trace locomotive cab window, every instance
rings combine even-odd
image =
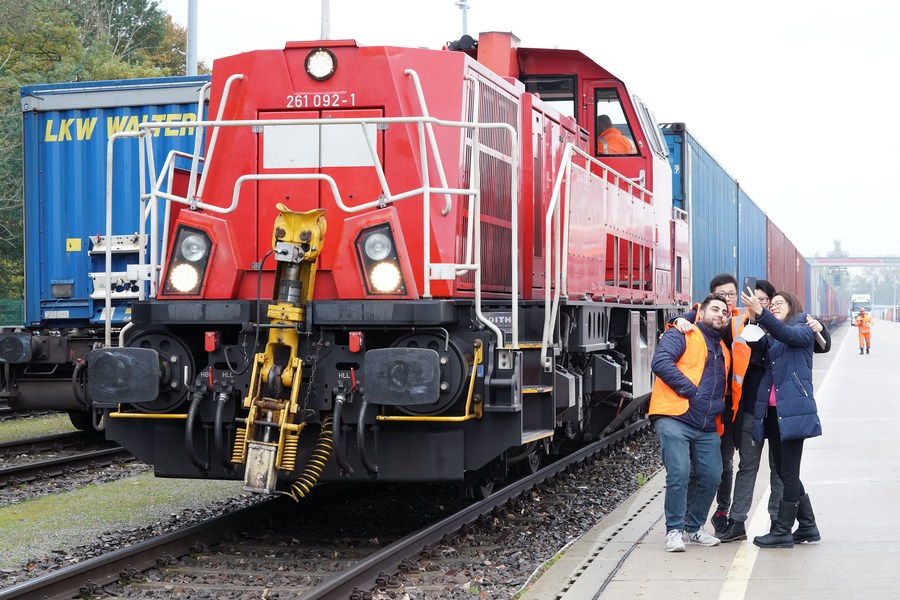
[[[552,106],[563,115],[575,118],[577,121],[575,100],[576,78],[572,76],[543,76],[527,76],[522,79],[527,92],[538,95],[542,101]]]
[[[625,156],[638,154],[631,127],[628,122],[620,99],[617,90],[613,88],[597,88],[595,92],[595,109],[596,156]]]

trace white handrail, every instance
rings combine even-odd
[[[627,182],[629,195],[645,201],[649,198],[652,202],[652,193],[636,183],[631,179],[616,171],[570,142],[565,147],[545,217],[545,315],[541,346],[541,364],[545,370],[552,370],[552,359],[548,355],[549,348],[552,344],[553,324],[557,316],[561,296],[568,293],[567,267],[568,261],[568,245],[570,206],[570,185],[573,154],[585,159],[588,165],[592,163],[600,168],[601,172],[599,176],[608,185],[612,184],[617,189],[621,189],[621,182]],[[559,201],[563,181],[566,181],[566,214],[560,231],[560,213]],[[551,270],[551,257],[555,260],[556,272],[554,278],[555,288],[552,294],[549,282]],[[551,225],[555,234],[551,245]],[[613,181],[608,180],[612,175]]]
[[[110,135],[107,144],[107,167],[106,190],[106,237],[105,260],[106,289],[104,314],[105,326],[105,337],[104,341],[106,348],[111,346],[112,292],[111,280],[112,258],[112,213],[113,205],[112,201],[113,181],[112,175],[113,159],[113,144],[117,139],[129,137],[137,137],[142,135],[138,132],[118,132]]]
[[[435,135],[434,134],[433,126],[429,123],[425,127],[435,160],[435,162],[440,180],[443,188],[449,188],[447,181]],[[416,92],[422,114],[425,118],[430,116],[427,107],[423,91],[419,77],[416,71],[412,69],[407,69],[403,72],[412,79]],[[449,195],[445,194],[445,207],[442,213],[445,217],[449,213],[451,205],[451,200]]]
[[[170,150],[160,170],[160,174],[156,181],[156,186],[161,188],[163,181],[167,181],[167,193],[171,194],[172,190],[175,161],[177,157],[192,159],[192,164],[205,162],[205,157],[199,157],[179,150]],[[154,269],[154,273],[151,277],[151,290],[150,297],[155,298],[158,292],[160,272],[157,265],[166,264],[169,227],[171,212],[167,209],[163,213],[162,236],[159,246],[158,263],[151,262],[149,266]],[[152,201],[152,193],[142,193],[142,200]],[[147,206],[143,213],[143,219],[149,218]],[[141,180],[144,178],[143,169],[141,169]],[[143,149],[140,154],[143,157]],[[140,164],[144,164],[143,158]],[[148,237],[148,244],[151,242]],[[141,299],[145,299],[142,294]],[[192,197],[188,194],[188,198]]]
[[[232,84],[236,81],[241,80],[245,77],[241,74],[233,74],[226,80],[216,119],[217,122],[223,120],[224,112]],[[218,128],[213,130],[206,155],[207,165],[211,161],[215,150],[218,134]],[[205,169],[202,176],[201,175],[199,186],[196,193],[197,197],[202,197],[208,172]],[[198,120],[201,115],[198,111]]]
[[[218,214],[229,214],[237,208],[242,182],[252,179],[320,179],[332,186],[335,202],[343,212],[356,213],[421,195],[424,199],[423,222],[427,232],[430,225],[430,193],[442,193],[449,199],[449,194],[466,195],[474,198],[474,215],[469,219],[479,222],[472,224],[474,253],[478,258],[477,262],[468,261],[453,267],[476,271],[475,297],[477,318],[496,335],[499,347],[504,345],[503,332],[484,315],[481,309],[481,271],[480,189],[476,187],[464,188],[449,188],[441,170],[444,185],[440,188],[433,188],[429,186],[426,141],[426,127],[435,125],[474,130],[473,143],[473,176],[470,185],[475,186],[480,182],[479,145],[477,132],[483,129],[505,130],[510,135],[511,193],[511,225],[512,229],[511,250],[511,285],[513,296],[513,345],[518,348],[518,295],[519,291],[518,264],[518,191],[516,187],[518,176],[518,149],[517,134],[513,126],[506,123],[475,123],[422,116],[406,117],[340,118],[318,119],[271,119],[212,121],[188,121],[160,123],[143,123],[138,126],[147,144],[147,168],[156,173],[152,156],[153,130],[187,127],[215,127],[214,134],[222,127],[265,127],[337,125],[357,124],[363,127],[373,124],[418,124],[423,187],[393,195],[383,188],[384,195],[375,200],[352,206],[346,204],[341,197],[335,182],[328,176],[299,176],[293,177],[260,175],[243,176],[236,181],[231,204],[225,207],[200,201],[206,175],[209,171],[209,154],[197,194],[194,198],[185,198],[160,190],[164,175],[151,180],[151,203],[161,200],[179,203]],[[426,298],[430,293],[430,257],[428,251],[423,266]],[[367,135],[367,141],[374,163],[381,164],[374,145]]]
[[[195,128],[194,151],[189,180],[187,196],[189,198],[193,197],[196,193],[198,168],[199,168],[198,160],[200,156],[203,134],[202,128]],[[197,112],[197,120],[202,120],[204,104],[206,93],[211,88],[211,82],[206,82],[200,89],[198,93]],[[221,106],[224,106],[230,84],[231,78],[226,84],[226,91]]]
[[[472,122],[478,122],[480,117],[480,88],[478,80],[472,76],[465,77],[473,87],[473,109]],[[464,256],[464,263],[472,263],[474,226],[474,220],[470,217],[467,224],[466,241],[466,250]],[[471,160],[469,169],[470,183],[476,181],[475,166],[475,160]],[[474,214],[474,197],[469,195],[468,202],[468,211],[469,215]],[[461,275],[468,271],[458,270],[456,274]],[[480,185],[477,192],[480,196]]]

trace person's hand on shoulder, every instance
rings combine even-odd
[[[690,332],[693,328],[693,324],[685,318],[680,317],[676,319],[672,324],[676,329],[682,333],[686,333]]]

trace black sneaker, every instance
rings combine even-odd
[[[728,519],[728,523],[723,533],[717,536],[722,543],[747,539],[747,535],[744,524],[745,523]]]
[[[715,536],[718,537],[720,533],[723,533],[729,521],[728,517],[726,512],[722,511],[716,511],[710,521],[713,527],[715,532]]]

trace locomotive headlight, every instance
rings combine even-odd
[[[364,243],[364,251],[367,257],[373,261],[381,261],[389,257],[393,249],[393,246],[390,237],[384,233],[379,232],[375,232],[366,237]]]
[[[168,266],[166,271],[163,294],[199,294],[213,253],[213,244],[209,235],[201,229],[180,225],[177,229]]]
[[[330,50],[323,48],[319,48],[310,52],[307,56],[305,62],[305,68],[308,75],[315,80],[322,81],[331,77],[334,73],[336,69],[336,57]]]
[[[397,293],[400,289],[402,281],[402,277],[397,265],[391,262],[381,262],[374,266],[370,272],[369,277],[371,284],[375,291],[383,293]]]
[[[390,225],[383,223],[361,231],[356,238],[357,251],[363,277],[369,294],[405,294],[406,290],[397,248]]]
[[[207,240],[199,234],[192,233],[185,236],[181,243],[180,248],[182,256],[190,262],[196,262],[205,257],[208,251],[209,247]]]
[[[186,263],[182,263],[173,269],[169,278],[169,283],[177,292],[186,293],[193,291],[198,287],[199,281],[199,274],[196,268],[191,265]]]

